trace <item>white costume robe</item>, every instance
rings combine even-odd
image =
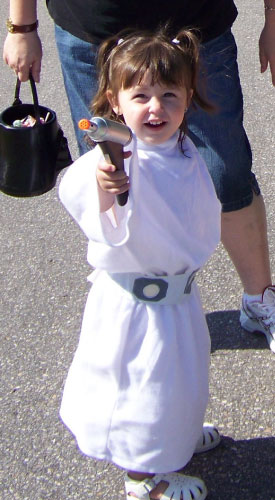
[[[110,461],[126,469],[147,472],[166,472],[182,468],[190,459],[201,432],[208,398],[209,335],[196,284],[193,282],[191,294],[185,296],[181,304],[165,305],[138,302],[132,295],[111,279],[107,272],[135,272],[154,275],[172,275],[196,270],[203,265],[218,244],[220,236],[220,205],[206,166],[190,139],[184,140],[184,153],[180,150],[176,135],[159,146],[150,146],[134,139],[127,149],[133,151],[132,157],[125,161],[130,177],[129,200],[124,207],[115,206],[117,224],[110,213],[100,213],[95,171],[102,152],[99,147],[78,159],[68,170],[60,184],[60,199],[88,237],[88,261],[95,269],[92,289],[89,294],[85,310],[79,344],[66,381],[61,408],[61,418],[76,437],[80,449],[89,456]]]

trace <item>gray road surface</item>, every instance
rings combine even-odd
[[[16,199],[0,193],[1,215],[1,352],[1,476],[0,495],[3,500],[75,500],[98,499],[119,500],[123,498],[123,473],[111,465],[91,460],[80,454],[71,435],[60,422],[58,413],[64,380],[77,344],[82,313],[88,288],[86,277],[90,270],[86,262],[86,240],[59,203],[56,188],[49,193],[33,199]],[[275,356],[267,348],[264,337],[244,333],[238,323],[241,286],[237,275],[225,251],[220,247],[200,276],[201,290],[212,338],[211,397],[206,420],[216,423],[224,437],[222,444],[217,450],[193,459],[186,471],[204,477],[209,490],[209,500],[275,500],[275,475],[274,400]],[[272,267],[275,272],[274,250],[275,246],[274,155],[275,151],[274,130],[275,93],[268,74],[260,75],[259,70],[257,40],[263,21],[262,1],[237,0],[240,14],[234,28],[240,51],[239,61],[245,101],[245,121],[254,152],[255,168],[265,197],[269,226],[270,251]],[[43,2],[39,2],[40,33],[44,46],[42,81],[39,87],[39,102],[54,109],[69,140],[72,153],[76,158],[77,152],[54,43],[52,24],[46,12]],[[15,79],[13,72],[0,62],[0,110],[4,109],[11,104]],[[2,47],[5,34],[4,21],[8,11],[8,0],[2,0],[0,5],[1,25],[0,41]],[[29,96],[28,84],[23,86],[23,96]]]

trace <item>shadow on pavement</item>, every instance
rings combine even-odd
[[[236,441],[228,437],[223,437],[220,445],[213,451],[199,455],[195,455],[189,465],[184,468],[184,473],[201,477],[206,482],[209,493],[206,500],[275,500],[275,479],[274,468],[275,446],[275,438],[259,438]]]
[[[195,455],[190,462],[181,472],[188,475],[202,478],[206,483],[208,490],[207,500],[275,500],[275,477],[274,472],[275,438],[259,438],[235,441],[231,437],[223,436],[221,443],[215,450],[203,454]],[[98,471],[98,477],[97,488],[95,498],[102,498],[110,500],[124,500],[123,476],[120,471],[110,464],[106,465],[102,464],[105,468],[104,478],[107,473],[107,477],[115,476],[117,482],[115,496],[113,489],[113,480],[111,484],[112,488],[108,489],[108,483],[100,481],[100,471]]]
[[[240,311],[238,310],[234,310],[230,311],[217,311],[206,314],[206,319],[207,321],[211,339],[211,352],[224,349],[227,350],[235,350],[239,349],[243,350],[248,349],[269,349],[265,336],[262,334],[257,334],[246,332],[241,326],[239,321]]]

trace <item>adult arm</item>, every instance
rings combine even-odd
[[[269,9],[265,9],[265,24],[259,39],[259,54],[261,69],[262,73],[266,71],[269,65],[270,68],[272,80],[273,85],[275,86],[275,0],[265,0],[263,5],[271,8]]]
[[[8,33],[4,44],[3,55],[4,60],[15,72],[22,82],[28,81],[30,70],[35,81],[39,82],[40,78],[42,51],[41,41],[36,30],[28,33]],[[29,25],[35,23],[37,19],[37,0],[10,0],[10,18],[13,24],[20,26],[25,25]]]

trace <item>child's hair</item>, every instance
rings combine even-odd
[[[106,40],[100,47],[98,55],[98,62],[99,82],[98,91],[92,102],[91,108],[94,115],[104,116],[117,121],[123,121],[123,117],[118,117],[114,112],[107,98],[107,91],[111,90],[113,96],[117,97],[120,90],[130,88],[137,77],[136,83],[141,83],[147,71],[150,70],[152,78],[152,85],[157,83],[181,87],[185,87],[188,93],[192,88],[193,92],[192,99],[193,103],[208,111],[214,109],[200,94],[197,87],[197,80],[199,65],[199,44],[197,36],[190,30],[181,30],[172,41],[166,28],[160,28],[156,33],[145,32],[122,32],[117,35]],[[180,136],[179,140],[182,144],[186,130],[185,118],[180,127]]]

